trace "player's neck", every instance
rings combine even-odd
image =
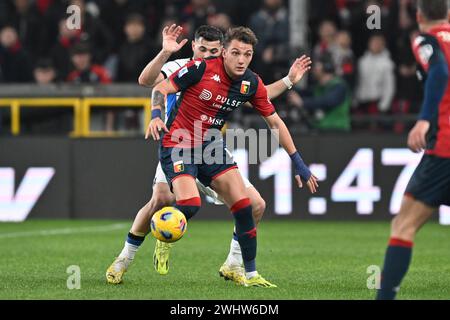
[[[433,21],[425,22],[420,25],[420,28],[422,32],[428,32],[432,29],[439,25],[443,24],[448,23],[448,21],[444,19],[442,20],[437,20]]]

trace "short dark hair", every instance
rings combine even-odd
[[[418,7],[419,9],[425,17],[429,20],[446,20],[448,16],[448,1],[446,0],[419,0],[418,3]]]
[[[145,21],[144,17],[140,14],[138,13],[131,13],[126,17],[125,24],[137,23],[141,24],[145,26]]]
[[[83,41],[74,45],[70,51],[71,55],[84,54],[91,54],[91,51],[89,43],[85,41]]]
[[[225,36],[224,45],[226,47],[230,44],[232,40],[237,40],[244,43],[249,44],[250,44],[254,47],[257,45],[258,41],[255,34],[254,33],[250,28],[244,27],[236,27],[234,28],[230,28],[227,32]]]
[[[45,69],[43,70],[55,69],[51,59],[47,58],[41,58],[36,62],[35,69]]]
[[[194,37],[196,41],[197,40],[201,38],[202,38],[207,41],[213,42],[214,41],[219,41],[222,45],[224,41],[224,36],[222,31],[218,28],[213,26],[206,25],[202,25],[196,29]]]

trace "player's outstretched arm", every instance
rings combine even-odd
[[[150,134],[154,140],[159,141],[160,139],[160,131],[163,130],[167,133],[170,132],[162,119],[162,110],[164,109],[165,105],[166,98],[168,94],[175,93],[178,91],[174,86],[169,79],[161,82],[154,87],[152,93],[152,98],[151,102],[152,106],[152,119],[146,131],[145,139],[149,139]]]
[[[303,186],[302,179],[305,181],[311,193],[315,193],[317,191],[318,185],[317,179],[311,172],[304,162],[296,148],[290,133],[287,127],[283,121],[276,112],[275,114],[264,118],[271,129],[278,133],[277,137],[281,145],[286,151],[290,156],[293,162],[295,170],[295,177],[300,188],[304,187]]]
[[[282,79],[275,82],[271,84],[266,86],[267,92],[270,99],[275,99],[287,90],[291,89],[295,85],[302,79],[306,72],[308,72],[311,68],[312,62],[309,56],[304,55],[299,58],[295,60],[291,67],[287,76]]]
[[[187,39],[183,39],[179,44],[177,40],[181,33],[183,28],[174,24],[169,27],[167,26],[163,29],[162,34],[163,38],[162,49],[156,57],[144,68],[139,77],[138,81],[141,86],[151,87],[159,83],[164,80],[164,76],[161,72],[161,70],[164,65],[168,60],[172,54],[179,51],[188,41]]]

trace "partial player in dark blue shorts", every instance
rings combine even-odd
[[[412,197],[417,200],[422,202],[431,207],[436,208],[440,207],[442,205],[450,206],[450,159],[437,157],[429,155],[425,155],[414,173],[406,189],[405,195]]]
[[[188,175],[198,179],[204,186],[210,186],[213,180],[229,170],[238,168],[226,146],[222,140],[218,140],[205,144],[200,147],[191,149],[160,147],[160,159],[161,165],[171,189],[173,181],[182,176]]]
[[[415,153],[426,152],[410,181],[403,198],[400,210],[392,222],[389,243],[386,251],[379,289],[377,293],[377,300],[393,300],[399,291],[401,283],[408,270],[412,260],[412,255],[415,239],[418,232],[422,227],[434,214],[441,205],[450,205],[450,85],[450,43],[448,39],[450,32],[450,25],[448,21],[449,4],[447,0],[417,0],[417,21],[421,32],[412,41],[412,50],[418,63],[418,70],[424,81],[424,99],[418,119],[415,125],[409,133],[407,143],[410,150]]]

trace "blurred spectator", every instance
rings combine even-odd
[[[211,16],[216,14],[216,9],[210,0],[191,0],[189,4],[184,8],[181,17],[181,21],[183,22],[183,26],[188,37],[191,40],[194,36],[195,30],[202,25],[207,24],[207,19]]]
[[[105,62],[111,53],[114,45],[114,40],[110,32],[99,18],[93,15],[86,10],[85,0],[71,0],[71,5],[76,5],[80,8],[81,14],[81,25],[80,36],[81,40],[89,42],[92,47],[92,58],[95,63],[101,64],[105,63]]]
[[[75,68],[68,76],[67,81],[77,84],[85,83],[98,84],[106,84],[111,83],[111,79],[106,69],[100,65],[92,64],[92,56],[90,48],[88,44],[84,42],[81,42],[73,47],[71,54],[72,62]],[[113,110],[106,110],[106,118],[93,116],[93,122],[103,122],[103,128],[107,131],[111,131],[114,129],[115,115]]]
[[[397,50],[398,55],[397,70],[397,75],[396,96],[392,108],[392,113],[400,118],[402,115],[419,112],[423,95],[422,85],[419,81],[417,74],[416,60],[410,46],[411,40],[409,39],[415,39],[419,32],[412,32],[410,36],[407,38],[409,41],[404,40],[404,45],[398,47]],[[397,121],[394,126],[394,132],[401,133],[409,129],[406,125],[405,121]]]
[[[136,82],[140,74],[150,60],[158,54],[159,50],[150,44],[145,37],[146,30],[143,17],[139,14],[131,14],[127,19],[124,28],[126,36],[126,41],[121,47],[119,53],[119,63],[117,81],[120,82]],[[117,117],[118,126],[124,130],[137,130],[139,127],[139,112],[135,108],[126,110],[124,114],[119,114]]]
[[[92,55],[90,47],[87,43],[83,42],[74,46],[71,53],[71,57],[75,70],[68,74],[67,81],[70,82],[79,84],[82,83],[87,83],[106,84],[111,83],[111,79],[106,69],[101,66],[96,64],[92,64]]]
[[[116,53],[125,40],[123,30],[125,22],[125,17],[134,12],[133,3],[128,0],[109,0],[104,2],[102,6],[101,5],[100,17],[107,27],[112,34],[114,39],[114,45],[113,49]],[[138,10],[135,12],[143,12]]]
[[[390,110],[391,105],[395,92],[395,84],[394,65],[389,52],[386,48],[386,44],[384,36],[380,34],[376,34],[370,37],[369,42],[368,49],[364,55],[358,62],[358,79],[356,93],[356,97],[358,104],[358,112],[363,113],[375,114],[380,112],[384,113]]]
[[[353,4],[350,8],[351,12],[351,23],[349,29],[352,36],[353,44],[353,51],[355,56],[359,57],[363,55],[367,47],[368,41],[370,37],[374,30],[367,28],[367,24],[369,16],[367,13],[367,8],[370,6],[375,5],[381,9],[380,25],[381,29],[380,31],[391,32],[388,28],[389,23],[388,18],[388,4],[393,1],[371,0],[361,0],[359,1],[353,1]]]
[[[287,10],[282,0],[265,0],[263,8],[250,17],[249,27],[255,32],[258,39],[258,43],[256,47],[254,61],[254,67],[266,82],[269,83],[282,77],[288,71],[290,58],[289,51],[289,18]]]
[[[354,88],[355,82],[355,76],[354,55],[351,46],[352,46],[352,42],[350,33],[346,31],[341,31],[337,33],[336,42],[336,47],[335,56],[333,57],[336,67],[336,71],[337,75],[341,76],[349,84],[351,88]]]
[[[18,83],[23,82],[31,82],[33,78],[32,73],[32,64],[29,55],[22,47],[16,30],[12,26],[7,26],[0,30],[0,82]]]
[[[313,31],[320,29],[320,25],[325,21],[331,21],[335,26],[338,21],[338,14],[337,1],[323,0],[316,0],[312,1],[308,1],[311,3],[308,7],[308,18],[309,22],[310,30],[312,30],[310,37],[313,44],[314,44],[321,40],[317,38],[317,34]]]
[[[117,81],[122,82],[135,82],[146,65],[152,58],[158,54],[158,50],[150,45],[150,42],[145,39],[145,33],[146,31],[143,17],[139,14],[133,14],[128,17],[124,29],[126,36],[126,41],[122,45],[119,51],[119,63]]]
[[[240,0],[229,0],[225,1],[221,0],[214,0],[215,7],[216,7],[218,12],[224,13],[230,18],[230,22],[234,25],[247,25],[251,15],[260,8],[262,1],[260,0],[248,0],[244,1]]]
[[[78,44],[81,40],[81,30],[74,29],[70,29],[67,27],[66,18],[60,20],[59,25],[59,30],[58,41],[52,48],[50,52],[50,56],[55,67],[58,71],[58,76],[59,80],[64,81],[71,70],[73,68],[70,56],[70,52],[74,45]]]
[[[210,0],[190,0],[188,4],[185,5],[180,13],[176,16],[169,17],[168,19],[172,19],[179,16],[180,23],[183,28],[183,33],[181,37],[189,39],[194,39],[195,30],[202,25],[208,24],[208,19],[216,14],[217,10]],[[183,58],[187,57],[192,56],[192,51],[190,46],[185,46],[173,56],[176,58]],[[169,25],[164,22],[162,26]]]
[[[125,40],[125,36],[123,32],[124,27],[127,17],[132,14],[138,13],[142,15],[147,32],[150,36],[154,37],[159,29],[160,24],[165,14],[166,0],[154,0],[150,1],[142,0],[105,0],[100,3],[100,18],[112,34],[114,39],[114,44],[113,51],[117,53]]]
[[[309,115],[303,118],[310,119],[313,128],[322,131],[350,131],[351,127],[350,117],[351,97],[351,93],[348,86],[344,80],[335,74],[335,66],[332,58],[330,54],[325,54],[317,58],[313,66],[313,75],[316,82],[312,92],[312,96],[302,98],[295,90],[288,92],[288,102],[291,107],[300,109],[301,113],[307,112]]]
[[[58,18],[64,10],[63,6],[59,1],[51,0],[38,0],[34,1],[28,0],[13,0],[11,4],[8,15],[7,20],[9,24],[15,27],[18,32],[20,40],[24,47],[30,54],[33,61],[37,61],[38,58],[47,54],[50,47],[57,34],[57,24]]]
[[[319,35],[319,41],[315,46],[313,50],[313,60],[323,55],[323,54],[330,53],[335,61],[336,61],[335,57],[337,53],[338,47],[337,49],[336,38],[338,31],[335,23],[329,20],[325,20],[320,24],[318,33]]]
[[[218,28],[224,32],[225,33],[228,29],[232,27],[231,19],[230,18],[227,14],[223,13],[218,13],[218,14],[208,17],[207,21],[208,25],[210,25]]]
[[[409,36],[412,31],[418,28],[416,21],[416,15],[415,0],[398,0],[396,1],[391,1],[389,7],[389,20],[387,25],[388,33],[386,34],[388,42],[388,46],[393,56],[402,59],[402,52],[404,47],[410,48],[410,41]]]
[[[46,84],[50,84],[56,82],[56,78],[57,74],[55,69],[50,59],[42,59],[37,62],[37,63],[34,69],[34,79],[37,84],[46,85]]]

